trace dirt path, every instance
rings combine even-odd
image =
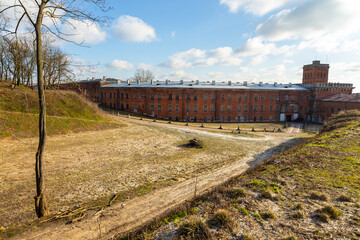
[[[195,182],[197,182],[197,193],[203,192],[243,172],[250,167],[255,165],[267,158],[282,151],[287,146],[294,145],[297,140],[295,139],[284,142],[284,136],[281,140],[280,137],[273,140],[285,143],[269,149],[261,154],[251,153],[252,157],[240,159],[230,164],[215,170],[198,176],[197,180],[194,178],[180,182],[171,186],[157,190],[147,195],[130,200],[122,204],[117,204],[106,209],[100,214],[94,215],[95,212],[88,212],[86,217],[82,221],[67,225],[56,223],[23,233],[14,237],[14,239],[107,239],[113,237],[115,234],[124,233],[139,227],[177,205],[189,200],[194,196]],[[211,133],[204,131],[191,129],[199,134],[209,134],[223,138],[235,138],[232,136],[228,136],[224,134]],[[266,141],[271,138],[261,138],[260,140]],[[246,140],[252,141],[255,138],[246,138]],[[180,127],[179,130],[183,131],[184,129]]]

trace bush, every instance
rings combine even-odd
[[[309,198],[315,200],[328,201],[328,196],[325,194],[324,194],[317,192],[311,192]]]
[[[259,197],[263,199],[271,199],[273,198],[273,194],[268,190],[262,190],[260,193]]]
[[[276,216],[273,212],[269,211],[264,211],[266,212],[261,212],[260,214],[262,219],[266,220],[271,219],[276,219]]]
[[[237,210],[243,215],[248,215],[249,214],[249,210],[248,210],[245,208],[242,207]]]
[[[328,205],[321,209],[321,213],[322,212],[328,215],[333,219],[337,219],[342,215],[342,211],[332,206]]]
[[[329,216],[326,214],[322,212],[318,212],[314,215],[314,219],[315,218],[322,222],[328,223],[329,221]]]
[[[199,239],[197,240],[206,239],[211,239],[211,235],[209,230],[205,223],[203,222],[201,218],[197,217],[190,217],[190,218],[186,220],[183,224],[181,224],[177,232],[177,237],[179,238],[192,239]]]
[[[245,197],[247,194],[246,190],[242,188],[231,188],[233,189],[229,189],[227,192],[227,195],[231,198]]]
[[[344,195],[342,195],[338,197],[337,200],[343,202],[353,202],[354,201],[350,196]]]
[[[303,211],[297,210],[299,211],[295,211],[292,215],[291,217],[294,219],[299,219],[304,218],[304,214],[305,215]]]
[[[231,231],[234,226],[234,222],[235,223],[229,211],[228,211],[224,209],[220,209],[210,218],[208,222],[210,226],[221,228],[225,228]]]

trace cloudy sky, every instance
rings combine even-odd
[[[93,68],[78,75],[78,80],[94,76],[98,78],[104,76],[125,79],[131,77],[137,68],[150,69],[157,79],[183,80],[196,80],[239,81],[300,83],[302,78],[302,66],[316,59],[330,64],[330,82],[354,83],[356,92],[360,92],[360,16],[357,12],[360,8],[360,1],[356,0],[174,0],[107,0],[108,5],[112,7],[110,11],[97,13],[111,17],[106,26],[89,25],[85,23],[74,23],[79,34],[71,36],[72,40],[85,43],[88,47],[81,47],[68,43],[61,43],[61,47],[77,62],[92,64]],[[66,26],[62,26],[62,30],[72,32]]]

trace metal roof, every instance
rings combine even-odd
[[[301,86],[301,84],[284,84],[272,83],[274,84],[266,83],[252,83],[242,82],[244,83],[236,82],[216,82],[214,81],[210,82],[188,81],[163,81],[143,82],[139,83],[133,82],[123,82],[119,84],[114,84],[103,86],[105,88],[164,88],[197,89],[222,89],[245,90],[293,90],[308,91],[309,89]]]

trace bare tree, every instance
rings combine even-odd
[[[93,22],[99,21],[101,19],[95,17],[90,13],[79,9],[86,9],[89,3],[93,4],[103,10],[105,10],[105,0],[84,0],[80,1],[72,0],[16,0],[15,3],[6,6],[2,6],[0,12],[0,16],[5,12],[12,9],[20,13],[16,26],[12,29],[2,29],[2,32],[12,33],[17,34],[20,24],[24,23],[24,19],[26,18],[35,33],[36,53],[37,78],[39,102],[39,141],[35,164],[36,182],[35,210],[38,218],[45,216],[48,212],[45,195],[45,189],[43,171],[43,156],[46,140],[46,111],[45,98],[44,83],[43,44],[42,40],[43,32],[47,31],[59,38],[65,40],[68,35],[63,33],[59,27],[59,23],[66,23],[75,28],[75,26],[68,20],[73,19],[80,21],[89,20]],[[49,18],[52,22],[51,26],[44,24],[44,17]]]
[[[142,82],[148,82],[154,79],[154,77],[151,71],[142,69],[137,69],[135,73],[133,78],[135,81]]]

